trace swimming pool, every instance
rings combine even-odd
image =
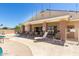
[[[4,55],[3,54],[3,50],[0,46],[0,56]]]
[[[5,38],[5,36],[0,36],[0,40],[1,39]]]

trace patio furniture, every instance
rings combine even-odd
[[[40,32],[40,36],[43,36],[43,32]]]
[[[48,33],[49,32],[45,32],[43,36],[44,37],[37,37],[33,38],[36,40],[41,39],[46,39],[46,37]]]
[[[52,31],[48,31],[48,33],[47,37],[51,39],[55,36],[52,35],[55,33]]]
[[[33,38],[34,36],[34,32],[32,30],[30,33],[30,37]]]
[[[34,32],[31,31],[26,33],[26,37],[31,38],[34,36]]]
[[[36,32],[33,34],[36,36],[38,36],[38,33]]]

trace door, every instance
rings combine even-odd
[[[39,36],[42,31],[42,27],[35,27],[35,30],[33,31],[37,32],[37,33]]]

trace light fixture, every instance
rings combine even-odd
[[[71,21],[72,17],[71,14],[69,18]]]

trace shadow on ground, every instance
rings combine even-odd
[[[57,45],[64,46],[65,41],[57,40],[58,39],[53,39],[49,38],[41,40],[40,39],[36,40],[33,39],[35,38],[31,36],[22,35],[20,35],[16,37],[26,38],[31,40],[35,40],[34,41],[35,43],[39,42],[43,42],[53,44]]]

